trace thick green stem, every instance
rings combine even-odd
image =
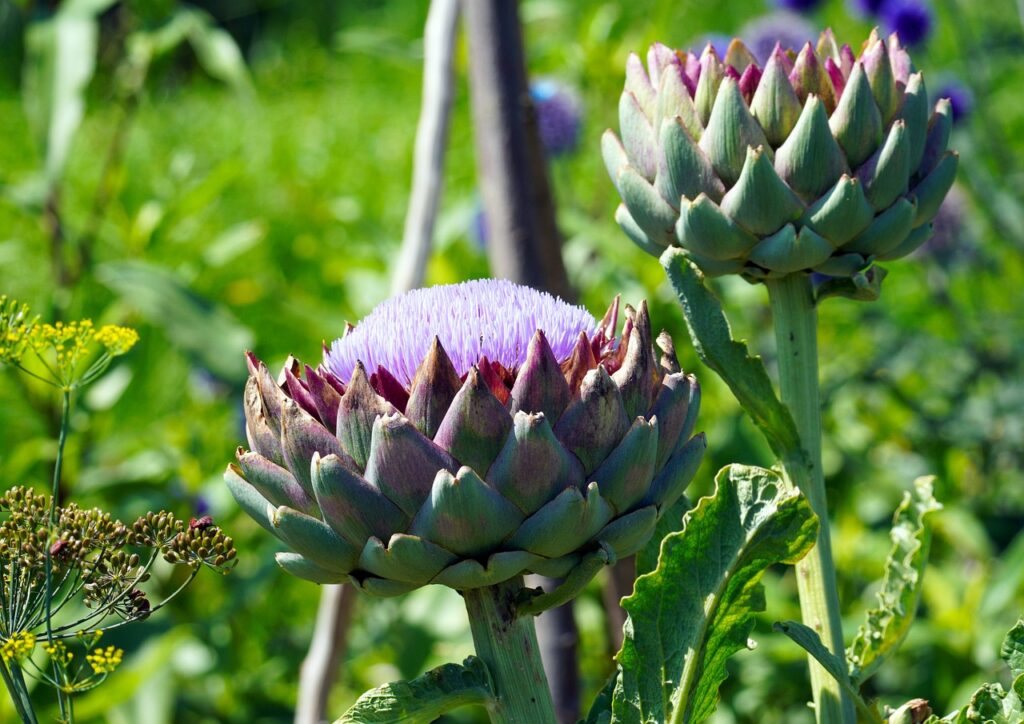
[[[540,658],[533,618],[529,615],[517,616],[516,599],[524,584],[521,577],[497,585],[465,591],[464,596],[477,655],[488,667],[494,683],[495,698],[490,708],[491,721],[497,724],[556,724],[553,702]]]
[[[781,397],[792,413],[806,456],[795,454],[782,461],[789,478],[800,487],[819,519],[820,527],[816,546],[796,567],[803,622],[817,632],[826,646],[842,660],[845,656],[837,584],[831,548],[827,502],[821,460],[821,416],[819,392],[817,340],[817,317],[809,274],[798,273],[766,282],[772,307],[777,345]],[[808,657],[817,722],[855,723],[854,705],[842,688],[813,658]]]
[[[23,676],[17,663],[12,661],[9,669],[6,662],[0,659],[0,674],[8,691],[17,713],[24,724],[36,724],[37,721]]]

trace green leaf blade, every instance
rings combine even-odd
[[[781,403],[760,357],[750,356],[745,342],[732,339],[731,330],[718,299],[705,285],[703,275],[680,248],[669,248],[661,257],[660,261],[679,300],[694,347],[701,360],[724,380],[743,407],[766,437],[772,449],[780,459],[792,451],[801,449],[798,432],[789,410]]]
[[[445,664],[409,681],[392,682],[366,692],[353,705],[335,724],[427,724],[446,712],[459,707],[469,705],[487,705],[493,697],[493,686],[485,664],[478,658],[471,656],[462,664]]]
[[[810,550],[816,539],[818,523],[806,499],[771,471],[733,464],[718,474],[716,494],[702,499],[686,517],[683,530],[665,538],[656,570],[637,579],[635,593],[622,602],[630,618],[625,630],[625,642],[619,654],[620,675],[612,703],[613,722],[701,722],[710,717],[717,703],[719,686],[726,677],[726,659],[747,646],[754,613],[764,609],[764,592],[759,580],[768,567],[777,563],[794,563]]]
[[[909,630],[915,616],[922,589],[923,576],[928,557],[931,537],[931,527],[927,518],[930,513],[941,508],[932,493],[933,477],[925,477],[915,480],[913,492],[907,492],[896,512],[890,536],[893,544],[887,560],[881,589],[878,594],[879,606],[868,611],[865,623],[861,625],[846,654],[851,678],[855,685],[863,684],[897,649]]]

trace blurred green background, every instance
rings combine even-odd
[[[313,626],[319,590],[280,571],[273,562],[274,542],[237,509],[220,479],[244,436],[240,404],[247,348],[276,367],[291,353],[307,361],[387,295],[409,194],[413,142],[420,102],[425,3],[370,1],[293,3],[277,0],[10,2],[0,3],[0,291],[28,303],[46,319],[90,318],[138,327],[143,341],[79,398],[66,465],[66,493],[84,505],[101,505],[126,520],[162,506],[185,516],[207,511],[235,537],[242,562],[228,578],[202,575],[183,597],[147,621],[108,636],[126,651],[126,664],[101,687],[79,699],[79,720],[121,722],[282,722],[291,720],[299,669]],[[934,88],[954,76],[973,94],[974,112],[958,119],[951,145],[962,153],[956,208],[947,209],[946,240],[894,265],[876,304],[829,299],[821,309],[822,373],[826,404],[825,456],[848,641],[873,598],[887,550],[891,513],[917,474],[935,473],[942,503],[919,619],[897,658],[869,686],[887,704],[926,697],[940,714],[962,704],[979,683],[999,676],[998,644],[1024,609],[1024,65],[1023,20],[1013,0],[934,0],[932,33],[913,55]],[[628,2],[524,0],[521,5],[530,74],[574,88],[582,109],[579,147],[551,161],[566,263],[581,302],[598,315],[617,292],[632,303],[647,297],[656,324],[672,332],[685,367],[698,373],[705,392],[701,422],[711,444],[692,496],[709,490],[714,471],[727,462],[771,463],[767,448],[722,384],[698,363],[658,263],[632,246],[611,219],[618,199],[599,158],[599,136],[616,118],[626,56],[656,40],[681,48],[715,33],[736,34],[775,6],[756,1],[632,0]],[[330,711],[338,717],[362,690],[467,656],[472,646],[461,600],[433,586],[394,600],[360,600]],[[719,722],[810,722],[805,656],[771,630],[771,621],[799,617],[792,570],[767,575],[768,608],[755,629],[757,648],[732,659]],[[432,285],[487,275],[487,258],[475,231],[478,208],[464,38],[459,38],[457,89],[436,249],[426,276]],[[48,389],[7,369],[0,372],[0,485],[44,484],[55,456],[59,402]],[[585,709],[613,667],[597,582],[578,602]],[[765,290],[728,278],[717,285],[737,334],[773,363]],[[803,18],[858,48],[873,24],[840,0],[829,0]],[[156,575],[158,587],[174,586],[166,570]],[[450,721],[473,721],[478,712],[451,714]],[[54,63],[68,83],[52,84]],[[0,718],[14,716],[3,700]]]

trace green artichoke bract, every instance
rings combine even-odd
[[[604,551],[610,560],[635,553],[649,538],[661,513],[681,496],[706,449],[703,435],[692,436],[700,399],[696,379],[680,371],[667,335],[659,336],[660,361],[656,359],[646,304],[628,310],[620,338],[615,337],[619,303],[615,301],[602,321],[549,295],[505,282],[487,280],[414,291],[385,303],[326,350],[317,370],[290,360],[277,380],[252,355],[244,402],[250,451],[238,450],[238,464],[229,466],[225,480],[240,506],[291,549],[276,556],[280,565],[292,574],[320,583],[348,581],[373,594],[396,595],[433,582],[461,590],[497,584],[528,571],[559,577],[570,575],[589,552]]]
[[[847,44],[839,47],[831,31],[825,31],[815,48],[809,43],[798,52],[777,47],[762,70],[740,40],[733,40],[722,60],[710,45],[699,57],[657,44],[650,48],[646,70],[635,53],[627,61],[625,89],[619,105],[621,140],[609,129],[602,138],[604,160],[623,201],[615,216],[621,227],[642,248],[657,256],[672,243],[681,246],[707,276],[738,273],[753,281],[809,270],[833,276],[853,276],[877,260],[894,260],[911,252],[930,236],[932,220],[955,177],[958,155],[946,149],[953,120],[948,100],[940,100],[930,114],[923,74],[913,71],[910,59],[895,35],[886,40],[873,33],[858,58]]]

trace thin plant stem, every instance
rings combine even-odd
[[[59,500],[59,492],[63,460],[69,424],[71,405],[71,389],[65,386],[62,390],[62,410],[57,453],[54,468],[49,515],[49,536],[46,544],[45,563],[45,583],[46,591],[45,600],[46,612],[45,619],[47,643],[52,645],[53,640],[52,621],[52,596],[53,592],[52,567],[52,542],[49,538],[54,532],[57,522],[57,512]],[[67,719],[70,709],[63,696],[58,689],[58,701],[62,719]],[[57,673],[57,665],[54,661],[53,665],[55,676]]]
[[[529,615],[518,616],[516,609],[516,598],[523,586],[522,578],[518,577],[497,585],[468,590],[463,593],[477,656],[487,665],[494,684],[495,696],[489,710],[492,724],[556,724],[554,705],[540,657],[533,617]]]
[[[792,413],[803,447],[803,456],[797,451],[782,461],[788,476],[802,490],[820,522],[817,545],[796,567],[799,597],[803,621],[818,633],[826,647],[839,658],[844,659],[844,644],[835,569],[832,554],[827,501],[821,459],[821,414],[818,372],[817,317],[810,277],[802,272],[766,282],[772,309],[777,346],[781,397]],[[817,721],[825,723],[841,722],[851,724],[856,721],[853,702],[843,689],[813,657],[809,657],[810,673]]]
[[[37,720],[25,682],[17,663],[12,661],[9,669],[7,663],[0,659],[0,675],[3,679],[18,714],[24,724],[36,724]]]

